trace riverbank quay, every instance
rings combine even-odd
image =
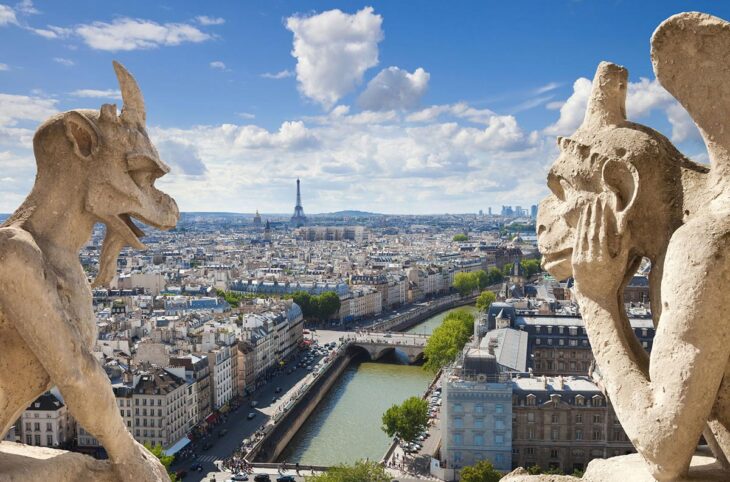
[[[247,452],[244,457],[245,461],[250,464],[261,463],[273,463],[328,391],[332,385],[352,360],[353,356],[347,352],[349,342],[338,345],[336,352],[330,355],[330,360],[312,374],[312,379],[310,383],[306,383],[284,401],[282,405],[282,409],[277,411],[265,425],[260,438]]]
[[[392,314],[383,320],[372,323],[363,328],[370,331],[381,332],[393,331],[391,332],[403,331],[408,329],[443,311],[457,307],[475,303],[476,296],[461,297],[458,293],[426,302],[417,304],[401,313]]]

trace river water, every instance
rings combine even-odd
[[[379,461],[391,441],[380,428],[382,415],[391,405],[400,403],[410,396],[421,396],[431,380],[433,375],[418,366],[410,366],[401,358],[395,356],[384,362],[354,361],[345,370],[289,444],[279,460],[289,463],[328,465],[353,462],[362,458]],[[442,322],[445,317],[451,310],[432,317],[408,331],[414,333],[429,333]],[[476,307],[461,307],[476,314]]]

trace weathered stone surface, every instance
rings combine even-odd
[[[524,468],[517,469],[500,480],[508,482],[613,482],[620,481],[643,482],[653,482],[657,480],[649,473],[646,463],[639,454],[632,454],[605,459],[595,459],[590,462],[583,477],[579,478],[568,476],[546,475],[528,475]],[[709,450],[695,454],[692,459],[687,476],[675,480],[679,482],[719,482],[728,480],[728,473],[715,458]]]
[[[0,474],[0,482],[55,481],[80,482],[116,482],[117,478],[109,461],[99,461],[85,455],[47,448],[30,446],[3,441],[0,445],[0,466],[2,470]]]
[[[179,213],[174,200],[154,187],[154,181],[169,171],[149,139],[145,125],[145,108],[141,92],[132,76],[119,64],[113,63],[125,104],[119,116],[115,105],[103,105],[100,110],[75,110],[53,116],[37,129],[33,142],[38,171],[33,189],[22,205],[0,227],[0,439],[35,398],[54,385],[58,387],[70,412],[79,423],[102,443],[110,457],[117,480],[134,482],[168,480],[165,470],[158,460],[131,437],[119,413],[109,379],[90,351],[97,337],[90,285],[78,257],[79,250],[88,240],[95,222],[103,222],[107,228],[96,284],[105,285],[113,278],[119,251],[126,245],[144,249],[139,237],[144,234],[132,223],[132,217],[161,229],[175,227]],[[0,462],[0,478],[9,472],[19,473],[23,464],[16,459],[2,458]],[[79,469],[79,455],[56,456],[43,466],[69,463]],[[76,480],[60,478],[55,475],[49,478],[35,477],[23,480]],[[94,473],[79,480],[99,480]]]
[[[658,81],[687,109],[703,135],[710,157],[710,167],[691,162],[658,132],[627,120],[625,105],[628,72],[621,66],[604,62],[598,66],[584,122],[571,138],[558,139],[561,153],[549,171],[548,184],[553,194],[541,202],[538,217],[538,242],[545,268],[558,278],[574,277],[576,294],[603,384],[618,417],[639,455],[595,464],[595,470],[615,471],[609,480],[644,480],[648,474],[658,480],[680,480],[687,474],[698,441],[703,434],[719,464],[727,468],[730,451],[730,376],[730,325],[724,321],[730,269],[730,129],[726,127],[730,106],[730,23],[699,12],[674,15],[660,25],[652,37],[652,60]],[[630,328],[622,300],[624,288],[644,257],[651,261],[650,290],[656,333],[650,358]],[[730,471],[724,474],[724,480],[730,480]]]

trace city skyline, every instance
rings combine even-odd
[[[74,108],[99,108],[102,103],[120,103],[110,60],[121,60],[138,79],[147,102],[151,137],[174,171],[158,184],[176,198],[184,212],[292,212],[292,181],[298,177],[307,181],[307,213],[322,213],[352,210],[389,214],[471,213],[507,205],[533,206],[546,194],[545,172],[557,153],[555,135],[570,135],[582,118],[591,78],[600,59],[624,64],[630,71],[628,117],[658,129],[695,160],[707,162],[706,151],[686,112],[659,86],[650,70],[647,38],[663,18],[689,8],[728,17],[727,7],[703,2],[650,2],[640,5],[563,2],[547,5],[463,4],[459,10],[433,2],[417,9],[410,5],[381,2],[314,2],[304,5],[289,2],[205,5],[182,1],[173,5],[126,2],[124,6],[59,4],[26,1],[0,4],[0,39],[15,48],[0,56],[0,212],[13,212],[32,186],[35,169],[30,143],[36,126],[53,113]],[[615,37],[616,25],[622,25],[620,38],[603,43],[604,36]]]

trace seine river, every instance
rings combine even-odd
[[[343,373],[292,440],[279,460],[291,463],[330,465],[341,463],[350,463],[366,457],[377,462],[384,454],[391,441],[381,429],[381,416],[387,408],[411,396],[421,395],[433,377],[419,366],[409,366],[395,357],[387,362],[353,362]],[[429,333],[443,321],[450,310],[430,318],[407,332]],[[477,313],[472,305],[460,308]]]

